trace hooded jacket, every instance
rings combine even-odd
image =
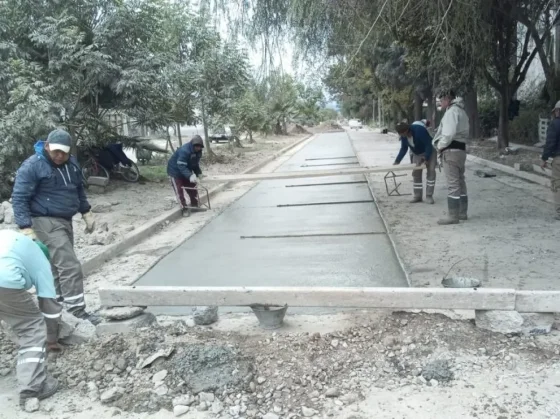
[[[465,149],[465,145],[469,137],[469,119],[467,114],[465,111],[465,106],[462,98],[455,98],[447,109],[440,123],[433,141],[434,146],[440,152],[446,149],[451,148]]]
[[[180,178],[182,177],[188,180],[192,174],[200,175],[202,172],[199,165],[202,154],[202,151],[198,152],[194,152],[193,144],[190,142],[183,145],[175,151],[168,162],[167,171],[168,176],[175,178]]]
[[[89,212],[91,207],[86,197],[81,169],[75,157],[71,156],[65,164],[60,166],[55,165],[46,154],[44,147],[45,142],[39,141],[35,146],[36,153],[25,161],[17,171],[12,197],[12,202],[16,224],[21,228],[32,227],[32,218],[44,216],[62,218],[69,220],[79,212],[83,214]]]

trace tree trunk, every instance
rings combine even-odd
[[[255,143],[255,140],[253,139],[252,132],[251,130],[248,131],[249,139],[249,143],[251,144]]]
[[[176,134],[178,138],[179,147],[183,145],[182,139],[181,128],[180,123],[177,123],[176,126]]]
[[[475,83],[473,77],[469,82],[467,87],[467,91],[465,97],[465,105],[466,111],[469,117],[470,131],[468,136],[472,139],[476,139],[480,138],[480,127],[478,111],[477,98],[477,91]]]
[[[509,146],[509,120],[508,109],[510,100],[509,99],[509,93],[507,87],[500,92],[499,122],[498,133],[498,147],[500,150],[505,148]]]
[[[415,91],[414,98],[414,120],[417,121],[421,120],[423,116],[422,114],[423,108],[423,101],[419,93]]]
[[[285,118],[282,123],[282,134],[284,135],[288,135],[287,126],[287,122]]]
[[[213,160],[215,157],[215,153],[212,151],[211,146],[209,139],[208,132],[208,126],[207,122],[205,106],[204,101],[202,101],[201,104],[201,110],[203,126],[204,136],[204,142],[205,152],[207,153],[208,157],[209,160]]]
[[[435,100],[431,92],[430,92],[427,98],[427,113],[426,118],[431,121],[431,126],[434,127],[435,125],[435,111],[436,113],[435,106]]]

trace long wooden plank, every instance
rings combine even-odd
[[[107,306],[187,306],[206,305],[229,306],[247,306],[253,304],[285,304],[296,307],[327,307],[413,309],[469,309],[492,310],[514,310],[516,294],[514,289],[492,289],[488,288],[474,289],[414,288],[304,287],[185,287],[133,286],[131,287],[116,287],[99,289],[101,304]]]
[[[519,312],[533,313],[534,312],[560,312],[560,291],[517,291],[515,309]]]
[[[243,174],[212,176],[208,176],[203,178],[203,183],[251,181],[273,180],[302,178],[325,177],[347,175],[355,175],[373,173],[386,173],[390,171],[399,172],[408,171],[412,171],[416,169],[423,169],[425,166],[417,166],[413,164],[406,165],[366,167],[339,169],[317,170],[302,171]]]

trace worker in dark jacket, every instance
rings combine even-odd
[[[551,166],[552,172],[551,187],[554,194],[555,206],[555,216],[556,220],[560,220],[560,101],[558,101],[553,110],[553,119],[550,124],[547,131],[546,143],[543,150],[541,167],[546,169],[548,160],[553,158]]]
[[[33,239],[37,239],[46,244],[50,252],[58,298],[65,303],[68,312],[79,318],[90,321],[95,324],[101,321],[98,317],[87,312],[84,297],[83,274],[81,265],[74,251],[74,239],[72,219],[77,213],[82,214],[82,218],[86,225],[86,232],[90,233],[94,230],[95,224],[93,215],[90,211],[91,207],[85,194],[82,174],[76,158],[70,155],[71,138],[67,131],[56,129],[48,135],[46,142],[39,141],[35,146],[36,154],[27,159],[17,171],[12,198],[15,220],[22,233]]]
[[[406,123],[400,123],[396,125],[396,130],[400,137],[401,147],[394,164],[398,165],[406,155],[409,148],[413,155],[413,163],[420,165],[425,164],[427,169],[426,202],[430,204],[434,204],[433,195],[435,186],[437,157],[432,145],[432,139],[425,126],[416,124],[409,125]],[[414,170],[412,175],[413,177],[413,198],[411,203],[422,202],[423,194],[423,183],[422,176],[423,170]]]
[[[178,201],[184,211],[188,209],[192,211],[203,211],[204,209],[199,207],[198,191],[195,189],[202,172],[200,168],[200,160],[202,156],[202,152],[204,145],[201,136],[195,135],[190,142],[183,145],[176,150],[168,162],[167,172]],[[190,205],[187,204],[184,192],[186,191],[190,199]]]

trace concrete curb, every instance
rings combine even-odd
[[[119,255],[157,232],[167,224],[181,218],[181,211],[178,207],[160,215],[153,220],[143,225],[129,233],[119,242],[108,246],[99,254],[89,259],[82,262],[82,270],[84,275],[88,275],[113,258]],[[281,156],[290,150],[298,146],[311,138],[314,134],[310,134],[290,145],[285,147],[269,157],[242,172],[243,174],[254,173]],[[216,186],[209,191],[209,197],[213,197],[220,192],[237,182],[229,182]]]
[[[521,171],[518,171],[511,167],[497,163],[471,155],[467,155],[467,160],[473,163],[479,164],[493,169],[498,170],[507,174],[513,176],[550,188],[551,186],[551,181],[547,178],[539,175]]]
[[[393,251],[402,270],[405,275],[405,278],[409,287],[413,287],[412,286],[408,271],[405,269],[405,265],[402,258],[399,253],[398,248],[391,232],[389,228],[389,225],[379,205],[379,203],[375,195],[371,181],[368,175],[364,175],[366,180],[375,205],[379,214],[383,224],[392,247]],[[347,131],[346,131],[353,151],[361,166],[361,162],[358,156],[358,152],[355,148],[351,138]]]

